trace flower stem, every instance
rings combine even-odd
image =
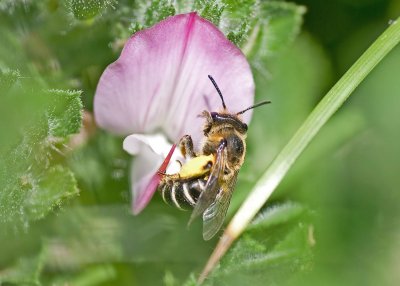
[[[230,222],[209,259],[199,278],[199,283],[202,283],[229,248],[233,242],[244,230],[257,213],[262,207],[284,177],[295,161],[307,146],[321,128],[346,100],[354,90],[383,58],[400,42],[400,17],[397,20],[392,22],[389,26],[353,65],[331,89],[319,103],[275,159],[270,166],[257,182],[254,188]]]

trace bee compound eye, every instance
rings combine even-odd
[[[216,112],[211,112],[210,115],[211,113],[211,118],[214,120],[216,120],[218,116],[218,113]]]
[[[228,147],[229,153],[232,158],[237,158],[241,157],[244,152],[244,147],[243,140],[237,136],[235,135],[233,135],[228,137]]]

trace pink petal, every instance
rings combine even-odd
[[[113,133],[124,135],[135,133],[147,133],[162,129],[173,142],[177,142],[182,135],[191,134],[196,145],[200,143],[203,120],[197,117],[207,106],[207,101],[213,112],[221,108],[221,103],[217,93],[206,75],[212,75],[223,93],[228,109],[235,113],[253,104],[254,88],[254,83],[249,65],[241,51],[228,40],[214,25],[193,12],[170,17],[150,28],[137,33],[128,40],[118,60],[107,67],[99,81],[94,102],[95,119],[99,126]],[[248,122],[251,117],[251,110],[243,115],[244,122]]]

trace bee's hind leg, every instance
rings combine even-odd
[[[193,143],[192,139],[190,135],[185,135],[180,139],[179,146],[180,150],[183,155],[186,159],[189,159],[197,156],[195,152],[194,151]]]

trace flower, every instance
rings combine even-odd
[[[204,110],[217,110],[221,108],[220,98],[206,75],[213,75],[223,94],[228,108],[233,113],[253,104],[254,94],[254,83],[250,67],[243,53],[233,44],[211,23],[193,12],[170,17],[147,29],[137,32],[126,43],[119,58],[106,68],[99,81],[94,100],[94,113],[97,124],[102,128],[115,134],[127,136],[122,147],[132,155],[136,155],[131,168],[132,207],[135,214],[139,213],[147,204],[156,188],[155,177],[157,170],[170,150],[173,143],[178,143],[181,137],[186,134],[191,135],[195,144],[195,149],[200,147],[202,136],[202,119],[197,116]],[[243,115],[243,120],[248,123],[251,117],[251,110]],[[169,166],[167,172],[172,172]],[[173,157],[171,163],[175,162]]]

